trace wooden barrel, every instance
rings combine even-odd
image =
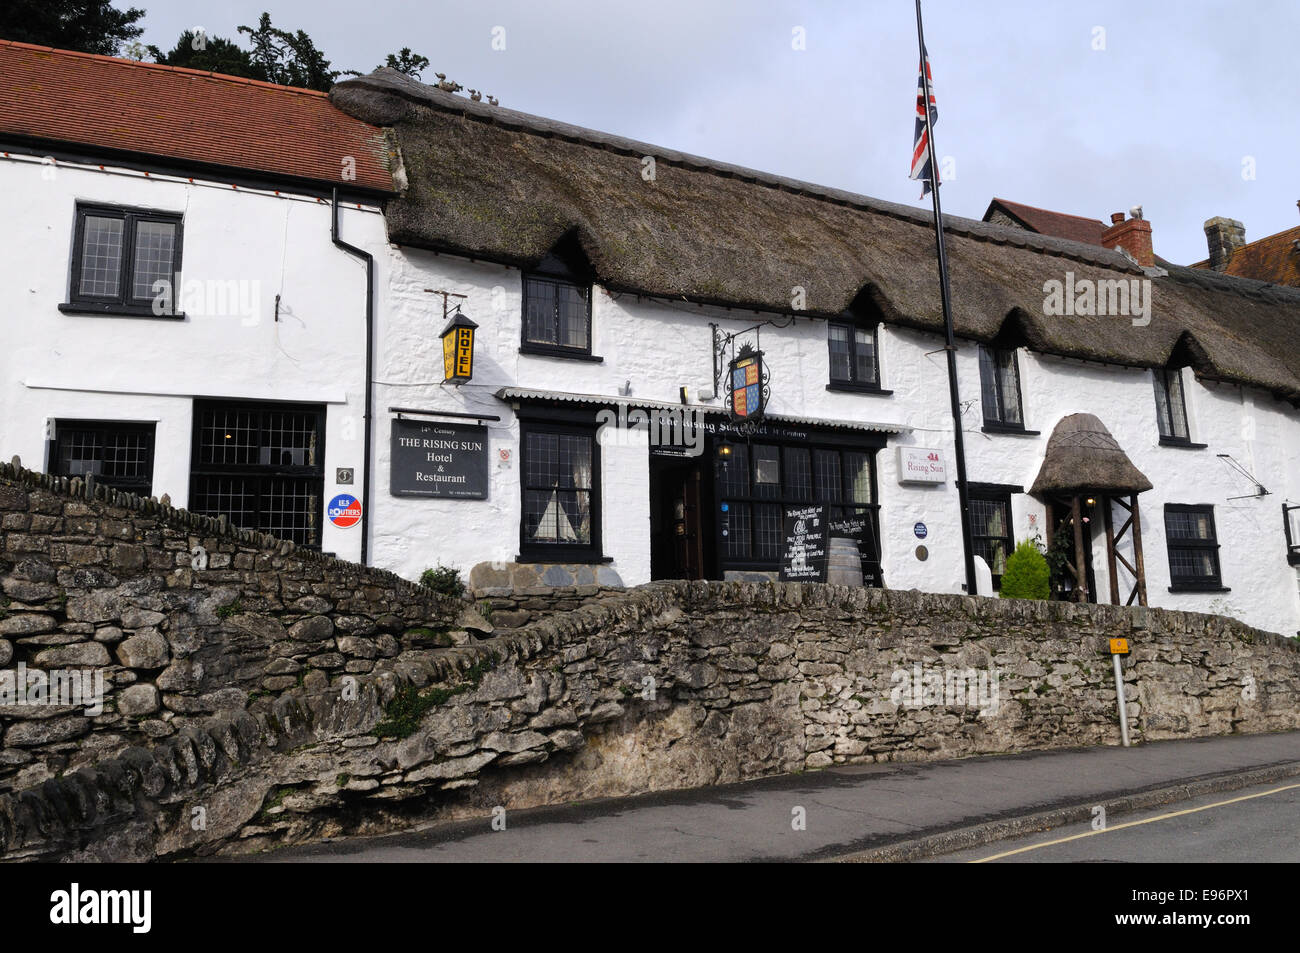
[[[863,579],[860,556],[857,542],[853,538],[833,537],[828,541],[827,562],[827,583],[835,585],[863,586]]]

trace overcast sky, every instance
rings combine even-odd
[[[702,0],[466,2],[371,0],[257,0],[216,5],[198,0],[133,0],[146,9],[144,42],[170,49],[181,30],[197,26],[229,39],[267,8],[278,27],[305,30],[338,68],[368,71],[403,45],[429,57],[434,71],[498,97],[504,106],[778,174],[924,207],[917,183],[906,179],[912,145],[917,46],[913,0],[859,0],[855,2],[738,2]],[[1300,123],[1296,123],[1300,83],[1300,1],[1220,2],[927,0],[925,25],[940,110],[935,143],[957,173],[941,188],[945,212],[979,219],[993,196],[1106,221],[1110,213],[1141,204],[1152,225],[1156,253],[1185,265],[1206,258],[1203,221],[1217,215],[1240,219],[1250,241],[1300,224]],[[504,28],[505,50],[493,50],[494,28]],[[805,49],[796,49],[796,28],[801,28]]]

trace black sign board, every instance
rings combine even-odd
[[[877,566],[873,556],[875,548],[873,526],[873,518],[865,513],[855,513],[828,520],[828,537],[833,538],[846,538],[854,540],[862,565],[863,581],[866,586],[880,585]]]
[[[831,539],[845,538],[854,540],[862,563],[863,583],[870,586],[880,584],[878,567],[874,558],[873,518],[867,514],[853,514],[829,518],[826,505],[810,505],[785,508],[780,580],[787,582],[825,582],[827,578],[829,543]]]
[[[390,487],[392,495],[463,499],[486,499],[488,494],[488,428],[480,426],[395,419],[392,423],[391,440]]]
[[[819,505],[785,507],[783,526],[783,541],[780,571],[780,580],[784,582],[822,582],[826,579],[828,526],[825,506]]]

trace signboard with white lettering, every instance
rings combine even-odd
[[[784,582],[824,582],[826,577],[827,559],[827,529],[826,508],[823,504],[798,507],[786,507],[784,513],[784,527],[782,553],[779,579]]]
[[[919,447],[900,447],[898,449],[898,483],[914,483],[937,484],[946,482],[946,468],[942,450]]]
[[[424,422],[398,419],[392,421],[390,472],[390,491],[395,496],[413,496],[461,499],[486,499],[488,494],[488,438],[487,427],[436,422]]]

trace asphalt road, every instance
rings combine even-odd
[[[1243,772],[1266,770],[1294,775],[1264,787],[1300,783],[1300,732],[1151,743],[1135,748],[1102,747],[914,764],[880,764],[832,769],[718,787],[530,810],[506,810],[504,830],[493,830],[491,817],[437,826],[420,831],[279,850],[256,858],[274,862],[603,862],[817,860],[837,858],[927,838],[940,842],[928,852],[967,846],[948,839],[974,825],[1017,825],[1027,815],[1073,810],[1072,833],[1088,829],[1088,804],[1111,804],[1111,826],[1138,815],[1122,816],[1124,795],[1173,790],[1161,800],[1177,799],[1179,786],[1196,780],[1212,786]],[[1255,799],[1259,804],[1205,817],[1188,815],[1189,830],[1212,821],[1249,825],[1252,811],[1261,827],[1246,840],[1261,852],[1252,859],[1280,858],[1300,827],[1294,794]],[[1233,830],[1204,835],[1210,856],[1228,850]],[[1136,846],[1144,836],[1158,839],[1154,823],[1151,831],[1127,835]],[[1107,850],[1102,838],[1077,850]],[[1209,802],[1236,797],[1235,792],[1208,797]]]
[[[1133,863],[1300,863],[1300,777],[1192,799],[1111,819],[1100,829],[1094,829],[1092,821],[1072,824],[1047,832],[998,842],[980,848],[939,856],[929,862],[1059,863],[1088,862]]]

